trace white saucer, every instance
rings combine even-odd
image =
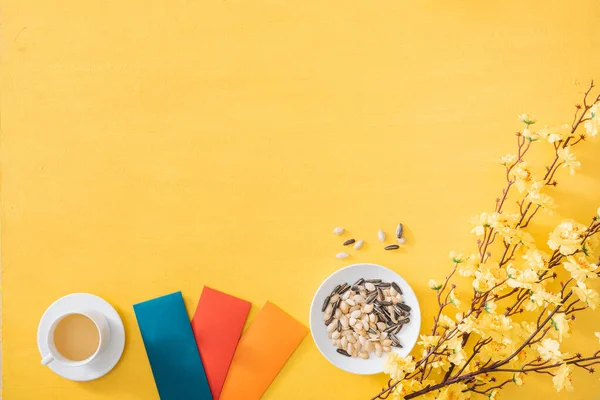
[[[421,324],[421,314],[418,300],[410,285],[399,275],[395,272],[382,266],[374,264],[361,263],[348,266],[337,271],[330,275],[321,285],[314,296],[310,311],[310,326],[313,339],[318,348],[325,358],[337,367],[348,372],[364,375],[382,373],[385,357],[379,358],[372,356],[366,360],[358,358],[350,358],[337,353],[328,336],[321,309],[323,302],[336,285],[344,283],[351,284],[361,278],[370,279],[378,278],[388,282],[396,282],[402,290],[404,302],[412,308],[409,322],[397,336],[401,342],[404,348],[392,347],[392,351],[398,353],[402,356],[408,356],[418,340]]]
[[[124,349],[125,339],[124,325],[117,311],[105,300],[95,295],[84,293],[75,293],[63,297],[54,302],[45,312],[39,324],[37,337],[39,349],[42,357],[49,353],[46,333],[55,319],[66,311],[75,311],[95,310],[105,315],[110,327],[110,341],[106,349],[87,365],[75,367],[65,365],[56,359],[46,367],[63,377],[75,381],[88,381],[100,378],[112,370],[120,359]]]

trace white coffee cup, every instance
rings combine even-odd
[[[54,361],[59,362],[65,365],[75,367],[86,365],[90,363],[100,355],[106,348],[110,340],[110,329],[109,324],[106,318],[102,313],[95,311],[79,311],[75,312],[66,312],[56,318],[52,323],[47,332],[47,343],[49,351],[48,354],[44,355],[41,361],[42,365],[47,365]],[[93,321],[98,331],[98,346],[95,352],[87,358],[80,361],[76,361],[65,358],[57,349],[54,340],[54,334],[57,327],[61,320],[68,316],[74,314],[82,315]]]

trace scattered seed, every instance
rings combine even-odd
[[[358,240],[354,245],[354,249],[358,250],[359,249],[363,247],[364,241],[365,240]]]
[[[396,282],[392,282],[391,286],[400,294],[402,294],[403,293],[401,289],[397,283]]]
[[[383,242],[384,240],[385,242],[386,236],[386,235],[384,231],[380,229],[377,234],[378,235],[378,239]]]
[[[340,259],[344,259],[349,257],[350,255],[348,253],[344,252],[341,252],[336,254],[336,258]]]
[[[345,230],[343,229],[345,228],[337,227],[335,228],[334,228],[333,232],[335,235],[339,235],[343,234]]]
[[[396,231],[396,236],[398,239],[402,238],[403,234],[403,226],[400,222],[400,224],[398,224]]]
[[[349,239],[343,242],[344,247],[345,246],[350,245],[354,243],[355,243],[355,239],[351,239],[353,238]]]
[[[401,244],[405,244],[407,241],[408,240],[404,237],[397,239],[397,243],[403,245]]]
[[[399,249],[399,246],[395,244],[391,244],[393,245],[388,245],[383,249],[388,250],[394,250]]]
[[[338,353],[345,356],[350,357],[351,357],[349,353],[346,350],[342,349],[338,349],[340,348],[336,349],[337,353]]]
[[[322,310],[320,311],[325,312],[326,309],[329,303],[331,296],[327,296],[322,306]]]

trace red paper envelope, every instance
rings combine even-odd
[[[257,315],[241,339],[237,349],[221,394],[221,400],[259,400],[307,333],[307,328],[272,303],[267,302]]]
[[[225,379],[243,329],[244,324],[252,303],[207,287],[204,287],[192,321],[192,328],[212,394],[214,400],[219,398]]]

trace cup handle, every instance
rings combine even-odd
[[[51,354],[47,354],[41,361],[41,364],[45,366],[52,362],[54,360],[54,356],[51,355]]]

